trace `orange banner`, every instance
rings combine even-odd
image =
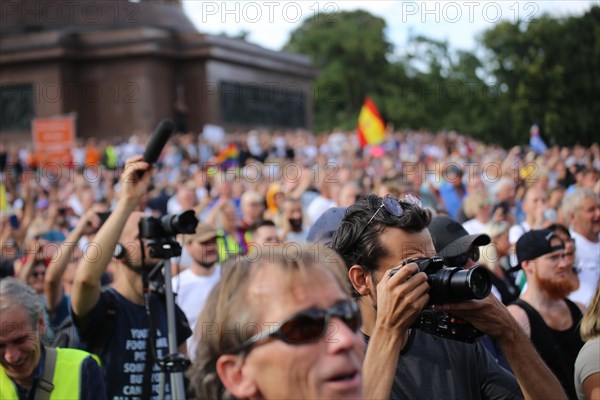
[[[75,145],[75,117],[70,115],[47,118],[37,118],[33,120],[32,127],[33,140],[37,163],[41,166],[50,162],[66,164],[72,162],[71,150]]]

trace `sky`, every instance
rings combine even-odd
[[[400,1],[396,0],[324,1],[308,0],[286,1],[269,0],[261,1],[246,0],[242,1],[223,0],[217,1],[183,0],[184,9],[199,31],[206,33],[236,35],[243,31],[248,31],[247,40],[268,49],[281,50],[289,38],[291,32],[301,25],[302,21],[317,13],[326,12],[333,13],[331,17],[334,22],[336,12],[362,9],[382,18],[386,21],[387,26],[386,37],[394,45],[396,53],[400,53],[410,35],[421,35],[440,40],[447,40],[453,49],[476,50],[476,39],[479,34],[502,20],[514,21],[519,18],[534,24],[536,18],[545,13],[558,17],[573,15],[581,15],[595,4],[600,6],[600,0],[588,1],[567,0],[541,1],[520,1],[512,0],[490,1]]]

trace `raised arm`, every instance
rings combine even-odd
[[[20,260],[15,260],[15,272],[16,278],[26,283],[27,283],[27,279],[30,273],[32,268],[36,261],[37,253],[37,244],[33,241],[25,248],[29,249],[33,246],[34,250],[32,251],[27,250],[26,253],[27,253],[24,261]]]
[[[32,221],[35,213],[35,206],[34,202],[35,196],[33,184],[32,185],[31,180],[28,180],[23,183],[23,189],[22,189],[24,201],[24,207],[23,211],[22,218],[19,222],[19,226],[12,235],[17,243],[22,243],[25,241],[28,228]]]
[[[52,185],[49,190],[49,204],[45,220],[44,221],[44,225],[48,231],[52,230],[58,216],[60,205],[58,193],[56,185]]]
[[[142,195],[146,192],[151,176],[149,172],[150,165],[142,160],[141,155],[128,160],[120,180],[121,190],[118,202],[111,214],[98,232],[93,243],[91,243],[78,266],[75,276],[72,291],[72,308],[75,315],[80,318],[84,318],[92,309],[99,299],[101,286],[100,279],[112,258],[113,251],[128,218],[139,202]],[[136,171],[146,171],[140,180]]]
[[[218,227],[218,217],[222,210],[223,206],[229,202],[229,199],[224,198],[220,197],[212,208],[208,212],[205,218],[204,222],[213,226],[214,227]]]
[[[62,277],[71,258],[83,234],[86,227],[90,226],[94,229],[98,229],[100,222],[97,212],[105,211],[105,207],[99,205],[95,205],[82,216],[75,227],[69,234],[50,263],[47,269],[44,281],[44,293],[46,302],[46,306],[49,311],[54,310],[59,304],[63,294]]]
[[[489,295],[486,299],[469,301],[461,303],[442,305],[442,309],[463,318],[496,341],[511,367],[522,391],[526,399],[567,399],[566,395],[560,383],[538,354],[526,333],[504,305],[493,295]]]
[[[16,241],[14,240],[13,233],[13,229],[8,219],[3,218],[1,222],[0,231],[0,244],[4,244],[10,240],[12,240],[17,245]]]

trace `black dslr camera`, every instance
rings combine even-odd
[[[178,234],[194,234],[198,221],[193,210],[189,210],[179,215],[165,215],[160,218],[150,217],[141,219],[139,223],[140,238],[152,239],[148,244],[150,251],[150,256],[154,258],[166,259],[181,256],[181,245],[173,238]]]
[[[430,298],[429,305],[459,302],[475,299],[482,299],[488,296],[491,290],[491,279],[488,272],[484,267],[476,266],[467,270],[457,267],[448,267],[443,264],[443,257],[437,257],[411,259],[403,262],[402,266],[413,262],[417,263],[419,271],[427,273],[430,289],[429,294]],[[469,323],[450,314],[426,308],[418,317],[412,327],[420,329],[427,333],[446,338],[472,343],[484,334]],[[399,270],[395,269],[390,272],[391,276]]]

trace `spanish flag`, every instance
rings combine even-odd
[[[383,119],[382,119],[374,102],[368,97],[367,97],[361,110],[358,121],[358,127],[357,127],[359,143],[361,148],[367,145],[379,145],[385,140],[385,125]]]

